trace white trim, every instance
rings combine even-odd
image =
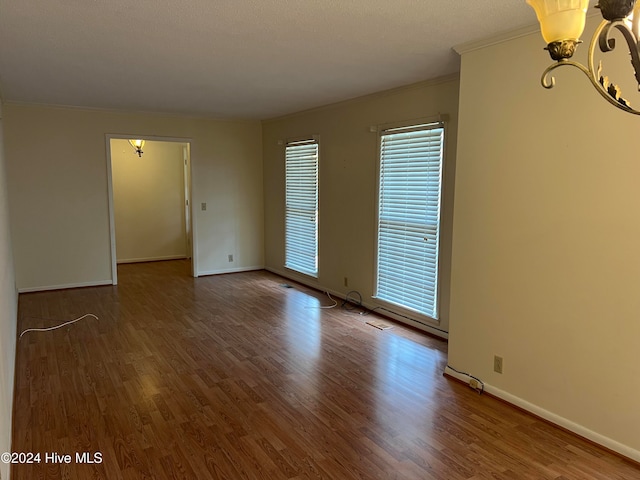
[[[18,290],[19,293],[26,293],[57,290],[77,288],[91,287],[100,286],[111,285],[113,284],[111,279],[107,279],[109,280],[104,280],[88,282],[83,282],[67,284],[34,287],[20,288]]]
[[[386,97],[386,96],[399,94],[411,90],[434,86],[459,80],[459,72],[454,73],[402,86],[389,89],[350,99],[340,101],[326,105],[279,116],[263,119],[262,124],[280,121],[286,119],[290,119],[299,116],[347,106],[372,99]]]
[[[498,44],[503,43],[532,34],[540,34],[540,28],[538,23],[514,29],[507,30],[491,36],[478,40],[463,43],[452,47],[455,52],[461,55]],[[596,16],[602,16],[597,10],[594,12],[587,14],[587,19]]]
[[[192,119],[202,119],[230,123],[255,123],[256,120],[244,118],[238,118],[220,117],[204,114],[192,113],[186,112],[180,113],[176,113],[148,110],[139,110],[99,107],[79,106],[36,102],[20,101],[12,100],[2,102],[6,105],[12,105],[28,107],[44,108],[68,110],[75,110],[91,112],[102,112],[119,114],[144,115],[179,118]],[[129,136],[125,138],[130,138],[134,136]],[[0,99],[2,98],[0,90]]]
[[[183,146],[183,159],[184,163],[183,170],[184,189],[186,206],[185,204],[185,230],[187,245],[187,259],[194,255],[193,250],[193,218],[192,199],[191,160],[191,156],[190,152],[192,144],[188,143]],[[191,276],[195,278],[194,262],[191,262]]]
[[[115,220],[114,216],[113,187],[111,150],[111,139],[129,139],[133,137],[142,138],[146,140],[167,142],[184,143],[188,145],[189,158],[188,163],[190,178],[193,178],[193,162],[191,158],[192,146],[192,138],[170,137],[136,134],[105,134],[106,153],[107,178],[109,217],[109,229],[111,253],[111,263],[112,279],[111,284],[117,285],[117,263],[130,263],[125,261],[118,262],[116,252]],[[191,222],[191,226],[192,240],[190,246],[192,251],[188,252],[187,258],[192,258],[192,276],[197,278],[197,241],[196,228],[197,220],[192,214],[190,218]],[[193,203],[193,188],[189,190],[190,200],[190,208]]]
[[[190,254],[192,259],[191,264],[191,274],[195,279],[199,276],[197,267],[198,263],[198,241],[197,228],[198,222],[195,213],[194,203],[195,199],[193,177],[194,179],[194,173],[197,168],[197,162],[194,163],[193,158],[193,140],[188,142],[188,159],[189,181],[189,206],[190,210],[191,232]]]
[[[293,270],[291,270],[286,267],[282,269],[277,269],[269,267],[265,267],[265,270],[275,274],[282,277],[292,280],[310,287],[316,289],[326,291],[328,290],[319,285],[317,277],[313,277]],[[334,290],[329,293],[334,294]]]
[[[382,315],[389,317],[399,322],[409,325],[443,339],[448,340],[449,336],[448,332],[436,326],[432,326],[400,314],[396,314],[385,306]],[[362,305],[371,310],[384,305],[375,304],[367,301],[363,301]],[[439,322],[435,321],[433,322],[436,324]]]
[[[157,261],[174,260],[179,260],[189,258],[185,255],[173,255],[171,256],[154,257],[142,258],[122,259],[117,261],[118,264],[135,263],[140,263]]]
[[[380,137],[388,132],[389,130],[398,129],[405,127],[415,126],[422,125],[420,126],[428,125],[443,124],[440,126],[446,126],[450,119],[450,115],[446,113],[439,113],[436,114],[414,118],[406,120],[390,122],[369,126],[371,133],[378,133]],[[379,157],[379,150],[378,155]]]
[[[390,310],[388,310],[386,305],[377,304],[363,299],[362,306],[370,311],[378,307],[384,307],[383,315],[426,332],[443,339],[448,339],[449,335],[447,331],[440,329],[436,325],[432,326],[412,319],[406,316],[400,314],[396,314]],[[297,275],[287,270],[282,270],[269,267],[263,269],[280,276],[297,282],[315,289],[330,293],[333,296],[344,300],[347,294],[331,289],[325,288],[313,279],[302,274]]]
[[[488,393],[510,404],[518,407],[556,425],[566,429],[578,435],[636,462],[640,462],[640,451],[634,449],[630,447],[589,429],[583,426],[514,395],[489,384],[485,383],[484,390]],[[463,374],[456,372],[447,366],[444,373],[464,382],[468,383],[469,377]]]
[[[113,192],[112,158],[111,157],[111,136],[107,135],[106,138],[106,155],[107,177],[108,184],[107,185],[109,217],[110,252],[110,257],[112,280],[112,285],[117,285],[117,265],[116,248],[115,225],[114,203]]]
[[[285,183],[284,207],[285,217],[284,239],[286,268],[314,277],[318,277],[318,253],[319,249],[318,234],[320,227],[319,211],[320,197],[320,181],[321,173],[320,163],[321,151],[318,133],[305,138],[295,139],[288,138],[284,148]],[[300,223],[301,217],[307,219],[315,217],[315,229],[312,236],[306,227],[302,227]],[[312,201],[315,205],[315,210],[307,208]],[[306,210],[306,214],[301,213]]]
[[[478,40],[463,43],[452,47],[455,52],[461,55],[477,50],[516,39],[522,37],[541,32],[538,24],[500,32],[500,33]]]
[[[209,271],[203,271],[197,272],[196,276],[198,277],[212,275],[224,274],[233,273],[237,273],[251,271],[264,270],[264,266],[250,266],[246,267],[240,267],[224,269],[217,269]]]
[[[448,114],[443,114],[439,112],[437,116],[430,116],[409,120],[378,125],[376,186],[375,207],[375,225],[373,269],[374,274],[372,287],[373,299],[377,306],[383,307],[395,320],[402,321],[404,317],[409,324],[418,328],[422,325],[426,325],[429,332],[441,336],[447,332],[440,327],[439,312],[441,291],[440,284],[440,277],[442,266],[440,245],[441,241],[440,229],[444,180],[444,166],[446,159],[446,152],[445,147],[448,133]],[[381,217],[381,183],[383,167],[383,138],[388,135],[393,135],[393,130],[408,129],[423,131],[442,130],[439,169],[440,167],[436,231],[436,242],[435,251],[436,255],[435,290],[435,295],[433,299],[434,316],[421,312],[412,313],[410,309],[379,298],[380,243]],[[434,333],[434,329],[442,333]]]

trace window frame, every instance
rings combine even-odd
[[[284,268],[292,271],[312,278],[317,280],[319,273],[319,213],[320,197],[319,193],[320,175],[320,140],[318,135],[310,135],[301,137],[289,138],[283,142],[284,146],[284,177],[285,184],[284,207]],[[316,146],[315,170],[316,168],[315,183],[315,242],[314,246],[315,254],[315,270],[310,270],[295,264],[296,262],[290,261],[288,254],[289,250],[289,195],[289,185],[288,178],[289,174],[288,153],[288,148],[297,144],[299,145],[312,144]]]
[[[438,116],[386,124],[371,128],[372,131],[377,131],[377,151],[378,159],[376,181],[375,214],[374,249],[373,290],[372,299],[379,305],[391,313],[425,325],[440,324],[440,298],[442,291],[440,286],[442,259],[441,243],[442,235],[442,201],[444,197],[445,171],[447,132],[447,116],[439,115]],[[381,197],[383,165],[383,154],[382,150],[383,142],[383,136],[397,130],[397,133],[435,129],[442,129],[442,139],[440,152],[437,227],[437,244],[435,248],[437,254],[435,260],[435,291],[433,299],[435,315],[428,314],[405,305],[388,300],[379,296],[379,262]]]

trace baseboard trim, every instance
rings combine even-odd
[[[634,449],[596,432],[514,395],[489,384],[485,383],[484,390],[487,394],[515,407],[525,411],[537,417],[576,435],[586,440],[604,448],[618,455],[635,463],[640,463],[640,451]],[[443,374],[468,385],[469,378],[467,375],[456,372],[447,365]]]
[[[185,255],[175,255],[173,256],[149,257],[140,258],[122,259],[117,259],[117,264],[138,263],[161,261],[176,260],[189,258]]]
[[[264,269],[279,276],[292,280],[318,290],[327,291],[318,282],[317,278],[298,273],[296,272],[283,269],[278,269],[270,267],[265,267]],[[330,291],[329,293],[334,294],[338,295],[337,292]]]
[[[330,293],[333,296],[344,300],[347,294],[324,287],[314,278],[292,272],[285,270],[276,269],[271,267],[266,267],[263,269],[282,277],[287,278],[317,290]],[[402,315],[393,313],[385,307],[385,310],[377,313],[425,332],[443,339],[448,339],[448,332],[411,319]],[[371,302],[363,300],[362,305],[365,309],[372,310],[382,306]]]
[[[251,271],[264,270],[264,266],[250,266],[246,267],[237,267],[225,269],[218,269],[207,271],[202,271],[196,272],[196,277],[224,274],[233,273],[238,273]]]
[[[45,291],[49,291],[66,289],[79,288],[101,286],[109,285],[113,285],[113,280],[100,280],[102,281],[85,282],[66,284],[34,287],[18,288],[18,293],[29,293]]]

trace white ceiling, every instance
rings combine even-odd
[[[17,0],[0,0],[0,88],[5,101],[203,115],[221,118],[270,118],[452,73],[459,69],[459,58],[450,47],[536,22],[534,11],[522,0]]]

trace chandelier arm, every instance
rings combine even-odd
[[[577,62],[566,60],[562,60],[548,66],[544,71],[541,78],[541,83],[544,88],[549,89],[553,88],[555,85],[555,77],[549,75],[552,71],[560,67],[565,66],[572,66],[577,68],[590,78],[590,73],[588,69],[581,64]]]
[[[581,64],[577,62],[567,60],[563,60],[552,64],[546,68],[541,77],[541,83],[544,88],[549,89],[553,88],[555,85],[555,77],[551,76],[550,73],[557,68],[564,66],[572,66],[577,68],[584,73],[596,89],[608,102],[624,111],[640,116],[640,112],[627,105],[622,104],[612,97],[600,82],[596,79],[597,74],[591,71]],[[590,66],[592,66],[592,57],[590,54]]]
[[[588,67],[581,63],[569,60],[573,55],[576,45],[581,42],[577,39],[583,31],[587,0],[564,1],[556,0],[526,0],[536,11],[541,27],[543,37],[547,42],[547,49],[552,59],[558,61],[545,69],[541,78],[542,86],[547,89],[553,88],[556,80],[551,74],[555,69],[564,66],[573,66],[583,72],[602,97],[614,106],[628,113],[640,115],[640,111],[633,109],[628,101],[622,97],[620,87],[609,80],[608,76],[602,74],[602,62],[598,62],[597,69],[594,63],[596,43],[604,54],[616,48],[616,39],[612,35],[612,29],[617,29],[622,35],[628,45],[637,85],[640,91],[640,0],[600,0],[599,7],[604,18],[592,36],[588,52]],[[566,25],[561,28],[551,18],[559,12],[567,12]],[[564,9],[559,8],[562,3]]]
[[[598,38],[600,49],[604,54],[615,49],[616,43],[614,38],[610,38],[612,28],[615,28],[620,32],[627,43],[631,57],[631,63],[633,67],[636,80],[640,87],[640,53],[637,35],[633,31],[624,20],[610,22],[604,21],[596,31],[593,38]],[[590,54],[590,59],[593,57]],[[589,51],[591,52],[591,47]]]
[[[600,76],[599,67],[596,71],[594,60],[596,44],[598,44],[603,52],[607,52],[615,49],[615,39],[609,38],[609,33],[612,27],[618,28],[617,24],[622,22],[611,22],[604,20],[597,28],[590,43],[588,53],[588,68],[585,72],[584,65],[576,64],[585,73],[598,92],[610,103],[623,111],[637,115],[640,115],[640,111],[635,110],[627,104],[620,103],[617,99],[612,96],[604,84],[606,79]],[[637,45],[634,44],[630,51],[638,54]],[[630,34],[633,33],[624,25],[625,30]],[[638,71],[636,67],[636,78]],[[629,41],[626,35],[625,38]]]
[[[640,35],[640,2],[636,2],[636,4],[634,8],[632,24],[632,31],[636,39],[639,39]],[[636,49],[640,50],[640,41],[636,45]]]

